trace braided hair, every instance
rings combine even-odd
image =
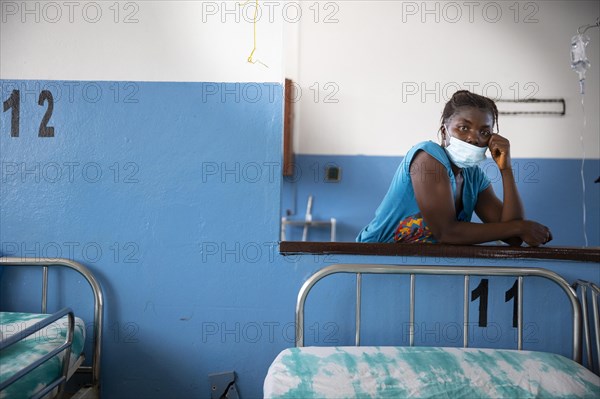
[[[478,108],[485,111],[489,111],[493,117],[492,131],[495,125],[498,129],[498,111],[494,101],[486,97],[464,90],[460,90],[453,94],[452,98],[447,102],[444,108],[441,119],[441,123],[444,124],[458,111],[458,108],[466,106]]]

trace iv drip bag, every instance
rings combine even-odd
[[[584,87],[585,75],[586,71],[591,65],[586,56],[585,49],[590,39],[584,35],[578,34],[572,38],[571,43],[571,68],[578,74],[580,85],[580,91],[582,95],[584,92]]]

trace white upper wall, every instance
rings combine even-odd
[[[254,57],[269,67],[246,62],[254,46],[254,18],[255,2],[251,1],[242,7],[238,1],[49,1],[12,1],[0,0],[0,79],[159,81],[256,82],[281,82],[283,78],[282,65],[282,4],[268,8],[262,6],[256,27],[257,47]]]
[[[500,132],[511,140],[513,157],[581,158],[580,132],[583,120],[576,75],[569,67],[569,43],[578,26],[594,22],[600,13],[598,1],[475,1],[471,2],[413,1],[261,1],[256,27],[257,47],[254,57],[269,67],[246,62],[254,46],[254,0],[242,6],[237,1],[84,1],[80,2],[0,0],[0,79],[252,82],[281,82],[284,74],[282,57],[286,58],[285,72],[301,85],[296,104],[296,149],[297,153],[392,155],[404,154],[417,141],[435,139],[443,104],[458,86],[494,97],[564,98],[567,103],[567,116],[501,116]],[[587,50],[592,66],[587,75],[585,105],[588,120],[584,138],[587,157],[600,157],[599,96],[600,37],[598,28],[586,32],[591,39]]]
[[[493,98],[565,98],[566,116],[500,116],[500,133],[511,140],[513,157],[579,158],[583,155],[580,137],[583,120],[576,73],[570,69],[570,41],[579,26],[595,22],[600,13],[600,1],[475,1],[471,2],[423,1],[310,1],[303,3],[303,17],[300,23],[285,23],[284,30],[286,53],[286,75],[299,83],[301,97],[296,101],[295,152],[306,154],[338,154],[403,155],[414,144],[423,140],[436,140],[442,108],[454,91],[462,87]],[[592,65],[587,74],[585,103],[587,126],[584,136],[587,157],[600,158],[599,99],[600,36],[598,27],[586,32],[591,39],[586,52]]]

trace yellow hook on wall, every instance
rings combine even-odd
[[[255,0],[255,10],[253,20],[253,36],[254,46],[250,54],[247,59],[247,62],[254,64],[258,63],[262,65],[267,68],[269,67],[258,59],[254,60],[254,54],[257,48],[256,41],[257,43],[257,32],[256,34],[257,20],[258,11],[259,7],[258,0]],[[252,0],[247,0],[247,1],[243,3],[239,3],[241,8],[242,7],[249,3]]]

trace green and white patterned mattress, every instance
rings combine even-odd
[[[68,330],[68,320],[66,316],[29,336],[23,340],[5,349],[0,352],[0,381],[5,381],[26,366],[63,344]],[[0,392],[0,398],[8,398],[12,399],[27,398],[40,391],[61,375],[64,352],[62,352]],[[5,339],[44,319],[50,315],[39,314],[0,312],[0,340]],[[74,365],[83,350],[85,339],[85,325],[81,319],[75,318],[74,332],[70,365]]]
[[[560,355],[540,352],[466,348],[412,347],[305,347],[286,349],[280,353],[271,365],[264,383],[264,398],[466,398],[600,398],[600,377],[575,362]]]

